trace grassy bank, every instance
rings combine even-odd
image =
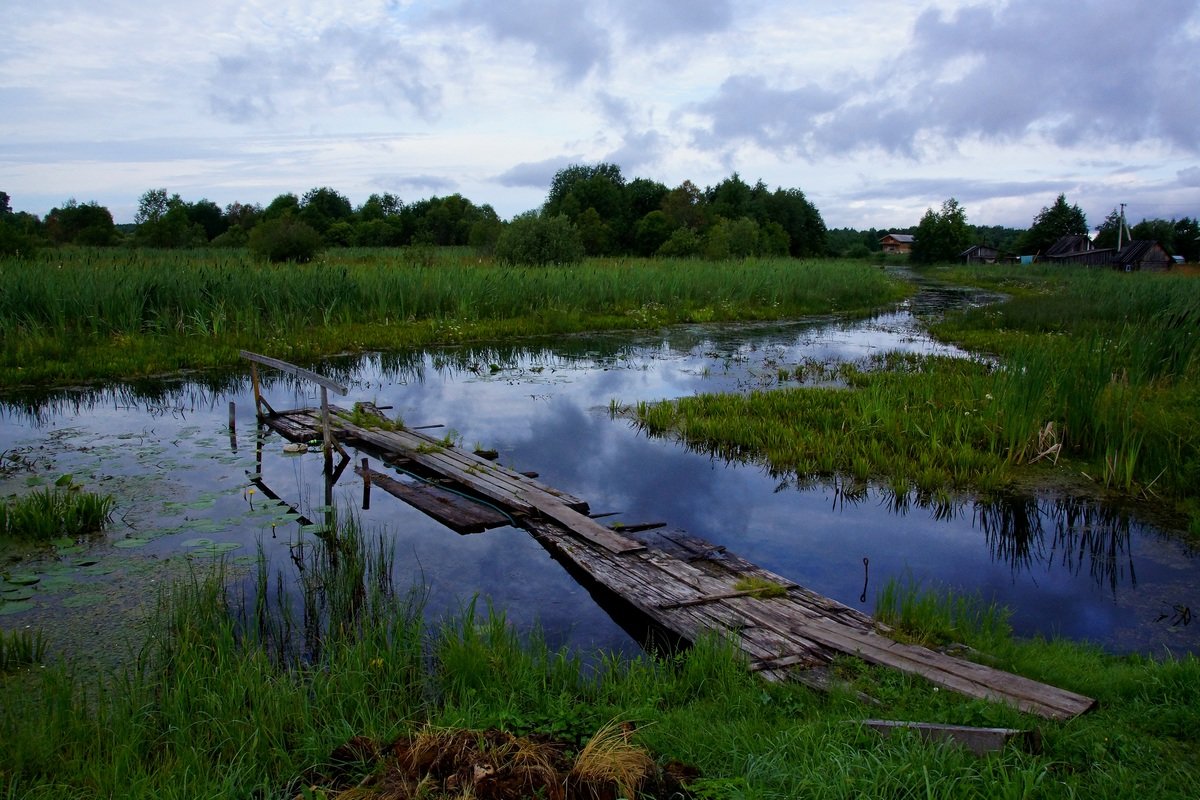
[[[1200,478],[1200,311],[1195,278],[1170,275],[1128,274],[1063,267],[1054,269],[992,267],[938,271],[933,274],[965,284],[1000,288],[1013,293],[1007,302],[950,314],[932,326],[935,335],[995,358],[971,362],[890,355],[839,373],[853,391],[807,388],[760,392],[745,396],[706,396],[638,406],[636,416],[651,433],[673,433],[694,446],[731,458],[758,460],[779,471],[808,475],[842,475],[885,483],[901,494],[914,488],[925,495],[960,489],[991,491],[1030,476],[1029,466],[1054,464],[1107,490],[1130,496],[1167,498],[1191,517],[1193,530],[1200,532],[1200,508],[1193,490]]]
[[[550,650],[536,634],[520,638],[499,615],[470,608],[439,629],[428,629],[412,595],[399,596],[383,577],[390,556],[377,539],[344,525],[337,554],[319,547],[306,554],[304,610],[298,619],[270,601],[276,592],[262,573],[258,593],[245,600],[224,585],[218,569],[163,597],[158,637],[145,644],[136,663],[117,675],[78,674],[59,666],[29,669],[16,660],[0,679],[0,796],[14,798],[129,797],[376,797],[378,790],[341,795],[334,787],[352,787],[384,768],[367,755],[408,734],[449,729],[553,737],[576,762],[592,737],[612,722],[627,723],[625,739],[663,765],[679,760],[695,797],[710,798],[861,797],[1192,797],[1200,779],[1197,682],[1200,665],[1195,659],[1167,663],[1106,657],[1091,649],[1057,643],[1015,643],[1008,637],[1002,613],[896,586],[879,605],[896,609],[895,622],[912,638],[965,640],[984,661],[1099,698],[1100,710],[1068,723],[1052,723],[937,690],[914,678],[843,659],[834,670],[848,688],[825,696],[798,685],[768,686],[749,674],[733,650],[712,639],[679,656],[628,660]],[[904,734],[885,741],[858,723],[874,717],[1040,729],[1045,750],[1035,755],[1013,748],[983,759],[951,747],[926,745]],[[441,795],[427,785],[424,797],[472,797],[470,785]],[[862,705],[854,691],[877,697],[882,706]],[[500,735],[475,733],[470,740],[494,743]]]
[[[577,267],[514,268],[495,265],[462,250],[333,250],[309,265],[271,265],[255,261],[241,251],[62,250],[46,252],[34,260],[0,259],[0,386],[101,380],[236,365],[241,347],[296,361],[345,351],[384,350],[539,334],[654,327],[681,322],[775,319],[833,312],[864,312],[898,299],[911,289],[860,263],[766,259],[721,262],[651,259],[592,259]]]

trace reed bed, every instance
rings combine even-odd
[[[460,251],[396,250],[334,250],[312,264],[266,265],[239,251],[62,250],[48,251],[35,260],[1,259],[0,269],[0,385],[135,375],[236,363],[238,347],[265,349],[275,355],[319,355],[350,350],[378,349],[538,333],[655,326],[679,322],[778,318],[835,311],[862,312],[901,298],[909,289],[860,263],[761,259],[720,262],[648,259],[594,259],[574,267],[507,268]]]
[[[338,523],[338,536],[315,542],[289,569],[268,575],[265,563],[252,583],[269,591],[262,602],[230,585],[219,566],[163,593],[156,636],[143,643],[134,662],[113,675],[92,675],[54,662],[35,669],[20,663],[0,678],[0,796],[13,798],[116,797],[140,798],[377,796],[365,791],[388,783],[369,752],[402,752],[401,743],[428,740],[430,731],[477,731],[466,738],[485,743],[551,736],[569,750],[580,775],[632,788],[649,752],[659,768],[674,763],[695,796],[709,799],[872,796],[985,797],[1192,797],[1200,778],[1196,685],[1200,662],[1111,658],[1091,649],[1060,643],[1015,643],[968,604],[909,597],[900,601],[915,636],[947,630],[999,666],[1098,697],[1100,710],[1066,724],[1031,720],[1011,709],[941,693],[914,677],[875,668],[846,657],[833,665],[833,675],[847,687],[824,696],[799,685],[766,685],[750,674],[728,643],[706,638],[684,653],[631,659],[551,649],[538,634],[514,632],[499,613],[470,606],[440,627],[428,627],[405,591],[401,598],[375,573],[390,559],[382,534],[362,533],[348,515]],[[924,745],[910,736],[881,740],[857,721],[881,715],[881,707],[861,705],[856,691],[881,699],[887,717],[1042,730],[1044,751],[1035,755],[1013,749],[982,759],[950,747]],[[322,645],[297,649],[284,659],[268,631],[282,631],[291,612],[275,593],[275,579],[298,579],[301,572]],[[334,777],[365,792],[346,795],[323,791]]]

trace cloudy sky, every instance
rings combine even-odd
[[[267,203],[278,194],[329,185],[359,204],[374,192],[391,191],[406,201],[458,192],[506,217],[541,205],[555,170],[572,163],[617,162],[626,177],[711,186],[736,170],[746,181],[805,190],[831,228],[915,225],[924,210],[954,196],[964,205],[971,223],[1025,226],[1061,192],[1083,208],[1093,226],[1122,201],[1131,218],[1200,216],[1200,0],[792,0],[156,0],[0,0],[0,185],[17,209],[42,214],[72,197],[109,206],[118,222],[131,221],[140,193],[161,186],[190,200]]]

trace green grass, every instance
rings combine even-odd
[[[551,649],[536,632],[519,636],[498,612],[472,604],[455,619],[429,629],[411,595],[400,596],[381,576],[391,557],[380,537],[360,532],[353,520],[342,520],[336,542],[317,543],[303,554],[304,615],[291,620],[264,569],[258,581],[267,594],[241,599],[228,591],[218,570],[163,594],[157,636],[145,643],[136,662],[114,675],[91,675],[55,665],[0,674],[0,796],[30,798],[96,797],[294,797],[328,761],[332,751],[355,735],[385,743],[426,726],[554,735],[575,749],[613,719],[636,725],[633,738],[660,761],[681,760],[700,770],[692,789],[705,798],[880,797],[1069,797],[1191,798],[1200,782],[1199,661],[1109,657],[1094,649],[1062,642],[1016,642],[1007,636],[1002,614],[942,595],[929,597],[911,587],[891,588],[906,633],[922,640],[958,639],[977,649],[977,659],[1098,698],[1099,710],[1067,723],[1046,722],[1004,707],[941,692],[915,677],[868,666],[848,656],[834,663],[834,672],[848,687],[825,696],[798,685],[768,685],[751,675],[729,645],[712,637],[680,655],[632,659]],[[1041,730],[1045,750],[1038,755],[1011,749],[982,759],[903,735],[884,740],[858,723],[871,717]],[[289,629],[301,648],[281,648],[280,635]],[[862,705],[854,692],[870,694],[883,705]]]
[[[45,252],[36,260],[0,259],[0,386],[136,377],[176,371],[237,365],[239,348],[295,360],[348,351],[387,350],[527,335],[609,329],[651,328],[671,323],[774,319],[833,312],[861,313],[904,297],[912,289],[861,263],[770,259],[721,262],[649,259],[593,259],[575,267],[518,268],[500,266],[459,251],[334,249],[312,264],[268,265],[239,251],[59,250]]]

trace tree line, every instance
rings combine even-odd
[[[490,205],[478,205],[459,194],[405,203],[391,193],[373,194],[356,209],[345,195],[329,187],[316,187],[299,196],[293,193],[280,194],[266,206],[234,202],[222,207],[206,198],[190,202],[159,187],[141,195],[133,226],[118,226],[105,206],[71,200],[51,210],[43,220],[24,212],[12,213],[7,194],[0,193],[0,252],[30,251],[41,245],[133,246],[162,248],[249,247],[273,258],[303,258],[329,246],[471,246],[485,252],[516,253],[529,241],[500,243],[512,227],[509,238],[542,240],[542,249],[554,243],[554,252],[539,260],[571,260],[591,255],[694,256],[721,258],[756,255],[820,256],[826,253],[825,226],[818,210],[799,189],[768,189],[761,180],[751,187],[736,174],[703,191],[688,180],[674,189],[642,177],[627,182],[615,164],[567,166],[556,174],[543,207],[504,223]]]
[[[94,202],[80,203],[71,199],[42,218],[23,212],[12,212],[7,194],[0,191],[0,254],[32,252],[41,246],[71,245],[172,248],[209,247],[248,247],[273,260],[306,260],[325,247],[470,246],[505,261],[520,263],[572,263],[586,256],[618,255],[725,258],[761,255],[803,257],[875,257],[887,232],[914,235],[913,262],[955,261],[970,245],[983,244],[1009,254],[1041,253],[1062,235],[1091,234],[1085,215],[1063,195],[1039,211],[1028,229],[969,225],[964,207],[951,197],[936,211],[930,207],[915,227],[827,230],[820,213],[800,189],[769,188],[760,180],[750,186],[737,173],[704,190],[687,180],[675,188],[644,178],[626,180],[616,164],[570,165],[555,174],[543,206],[505,223],[489,204],[478,205],[459,194],[404,203],[394,193],[374,193],[356,209],[345,195],[327,186],[278,196],[265,206],[233,202],[223,207],[205,198],[190,202],[159,187],[142,194],[133,225],[116,225],[108,209]],[[1200,261],[1200,223],[1186,216],[1179,220],[1144,219],[1129,231],[1134,239],[1156,239],[1171,253]],[[1120,218],[1115,209],[1096,230],[1096,247],[1115,247]]]

